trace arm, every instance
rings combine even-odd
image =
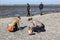
[[[40,23],[42,22],[38,21],[36,22]]]
[[[18,29],[20,27],[20,23],[18,21],[17,23]]]

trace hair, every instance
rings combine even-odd
[[[26,4],[29,5],[29,3]]]
[[[17,17],[20,18],[20,16]]]
[[[34,18],[29,18],[28,21],[32,20]]]

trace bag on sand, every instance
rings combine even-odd
[[[11,26],[8,26],[7,29],[8,31],[13,32],[14,30],[15,29]]]

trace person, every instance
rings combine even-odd
[[[38,32],[39,29],[41,29],[39,28],[43,26],[41,22],[37,20],[33,20],[33,18],[29,18],[28,21],[32,24],[30,25],[29,26],[28,34],[30,35],[33,34],[33,31]]]
[[[30,16],[30,6],[28,2],[27,4],[27,13],[28,11],[27,16]]]
[[[8,27],[13,27],[13,31],[15,31],[19,29],[20,25],[20,23],[19,23],[21,19],[21,17],[19,15],[17,18],[13,18],[9,24]]]
[[[43,5],[41,1],[41,4],[39,6],[40,11],[40,15],[42,15],[43,9]]]

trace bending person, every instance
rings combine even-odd
[[[21,19],[19,15],[17,18],[13,18],[9,24],[7,28],[9,31],[15,31],[19,29],[20,25],[20,23],[19,23]]]
[[[36,32],[40,29],[39,28],[43,26],[41,22],[39,21],[33,20],[33,18],[29,18],[28,21],[32,24],[28,26],[30,27],[29,28],[28,32],[29,34],[33,34],[33,31],[37,31]]]

